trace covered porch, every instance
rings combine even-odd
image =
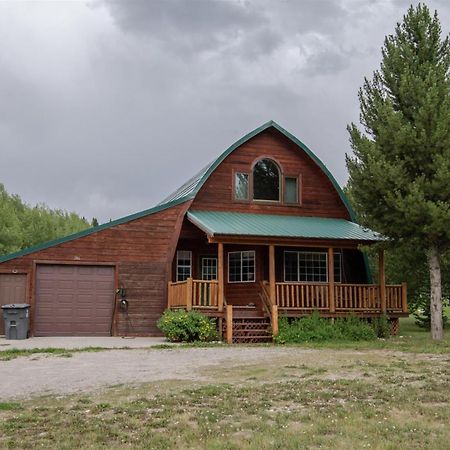
[[[291,220],[281,216],[279,221],[271,219],[278,216],[232,213],[190,212],[188,216],[190,232],[181,239],[178,245],[178,251],[190,256],[190,268],[185,270],[185,278],[180,280],[179,259],[174,260],[172,279],[168,284],[168,308],[194,309],[219,319],[220,330],[223,323],[227,341],[232,342],[235,323],[246,318],[265,318],[270,321],[271,333],[277,334],[278,316],[299,317],[317,311],[324,317],[343,317],[351,314],[369,318],[386,314],[393,321],[408,314],[406,284],[386,285],[384,274],[384,252],[379,252],[379,278],[376,284],[370,282],[363,256],[358,249],[358,245],[378,242],[381,238],[351,222],[338,219],[322,219],[295,217]],[[192,233],[192,224],[204,233]],[[229,232],[238,226],[241,234]],[[227,233],[219,233],[221,227],[227,227]],[[321,236],[304,236],[308,231],[312,234]],[[205,269],[204,261],[210,265]],[[272,236],[276,232],[283,235]],[[303,236],[291,236],[296,233]]]

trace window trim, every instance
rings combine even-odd
[[[255,250],[242,250],[240,251],[234,251],[228,252],[227,261],[227,273],[228,271],[227,281],[229,284],[242,283],[252,283],[256,282],[256,254]],[[254,269],[253,274],[253,278],[252,280],[248,280],[242,281],[242,254],[244,253],[252,253],[253,255]],[[230,281],[230,255],[233,254],[239,254],[237,253],[241,254],[240,269],[241,279],[238,281]]]
[[[326,284],[329,282],[328,265],[328,253],[324,251],[320,251],[288,250],[283,250],[283,279],[285,283],[303,283]],[[286,270],[285,257],[286,253],[292,253],[301,254],[299,253],[308,254],[320,254],[325,255],[326,267],[326,281],[299,281],[299,264],[297,259],[297,281],[286,281]],[[334,263],[336,260],[336,256],[338,256],[340,263],[339,267],[340,269],[340,281],[333,280],[335,284],[342,284],[342,252],[334,252]]]
[[[179,276],[178,269],[180,267],[187,267],[186,265],[180,266],[179,263],[179,253],[181,252],[185,252],[189,253],[189,262],[190,260],[189,269],[189,277],[187,278],[192,278],[192,251],[190,250],[177,250],[176,255],[176,280],[177,282],[182,281],[186,281],[184,280],[179,280]]]

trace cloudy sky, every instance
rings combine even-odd
[[[345,153],[350,151],[346,127],[349,122],[358,120],[357,91],[365,76],[369,76],[380,63],[380,49],[385,35],[391,33],[411,2],[400,0],[246,0],[238,1],[188,0],[95,1],[0,2],[0,182],[30,203],[43,202],[52,207],[74,210],[90,219],[94,216],[103,221],[151,207],[243,135],[270,119],[275,120],[307,144],[326,164],[342,185],[346,182]],[[430,7],[439,11],[444,32],[450,32],[450,1],[428,1]]]

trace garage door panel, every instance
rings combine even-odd
[[[40,336],[59,335],[102,336],[109,335],[111,325],[114,300],[114,268],[109,266],[98,266],[38,265],[36,272],[36,304],[35,335]]]

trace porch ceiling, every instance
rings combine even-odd
[[[221,211],[189,211],[187,216],[190,221],[205,232],[209,237],[228,236],[241,236],[266,237],[320,239],[359,241],[363,243],[374,243],[386,239],[382,235],[355,223],[342,219],[262,214],[227,212]]]

